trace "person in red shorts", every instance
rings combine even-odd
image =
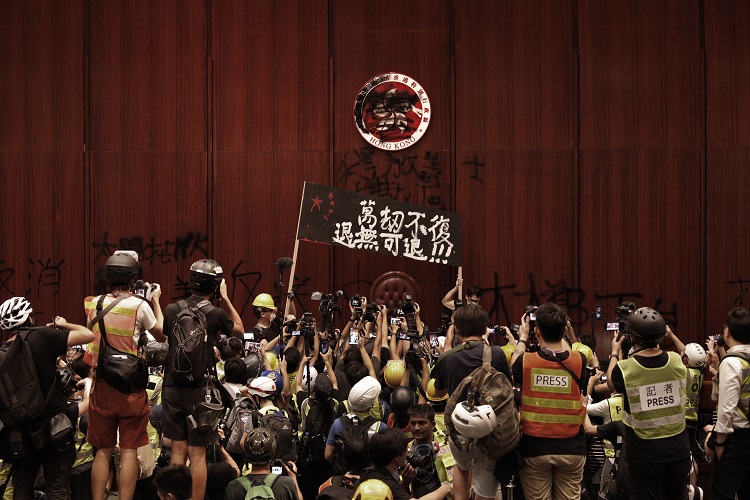
[[[89,425],[86,440],[97,449],[92,469],[92,492],[94,500],[104,500],[106,493],[106,485],[109,478],[110,462],[115,447],[118,443],[118,432],[121,457],[121,466],[118,476],[118,493],[120,499],[131,500],[133,496],[139,471],[137,459],[137,448],[148,443],[147,426],[150,408],[145,388],[141,392],[125,393],[117,390],[95,375],[90,398]],[[96,370],[101,339],[100,324],[103,320],[108,342],[115,348],[130,354],[138,354],[140,344],[144,342],[147,329],[159,343],[167,339],[162,333],[163,317],[159,301],[161,290],[157,284],[150,287],[153,311],[146,300],[130,293],[133,282],[140,277],[141,269],[135,252],[117,251],[107,261],[104,268],[104,278],[111,291],[104,296],[87,297],[85,307],[90,329],[94,329],[95,339],[88,347],[84,360]],[[97,306],[103,310],[115,301],[118,302],[95,325],[91,324],[98,314]]]

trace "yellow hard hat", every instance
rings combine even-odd
[[[382,481],[375,479],[370,479],[362,482],[360,484],[355,491],[352,500],[393,500],[393,495],[389,487]]]
[[[273,299],[270,294],[266,293],[261,293],[255,297],[254,302],[253,300],[252,306],[256,307],[260,307],[269,309],[273,309],[276,307]]]
[[[267,351],[266,350],[265,355],[270,365],[272,370],[276,370],[278,366],[278,359],[274,351]]]
[[[508,364],[510,365],[512,356],[515,349],[515,348],[512,344],[508,343],[507,344],[501,347],[501,348],[504,352],[505,353]]]
[[[585,356],[587,364],[590,364],[593,352],[590,347],[586,345],[579,342],[572,343],[572,351],[576,352],[576,351],[581,353]]]
[[[400,386],[405,372],[405,362],[402,360],[389,360],[384,371],[384,378],[387,385],[392,388]]]
[[[437,397],[435,394],[436,390],[434,385],[435,383],[435,378],[431,378],[428,383],[426,395],[428,400],[432,402],[440,402],[445,400],[449,397],[447,393],[440,397]]]

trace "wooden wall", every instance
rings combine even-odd
[[[750,4],[736,0],[567,0],[384,0],[376,4],[359,0],[72,0],[0,0],[0,206],[5,232],[0,244],[0,299],[27,294],[44,321],[56,313],[81,322],[83,297],[102,286],[97,273],[114,248],[135,248],[143,255],[145,278],[162,283],[169,301],[183,295],[190,262],[208,255],[223,264],[233,298],[247,325],[253,325],[249,303],[262,290],[278,294],[275,259],[292,254],[300,198],[305,179],[462,213],[465,283],[481,285],[494,324],[517,323],[525,304],[551,300],[567,305],[576,324],[605,341],[604,325],[621,299],[658,308],[686,342],[717,332],[729,307],[750,303],[750,243],[748,235],[750,162]],[[457,269],[305,243],[300,245],[295,283],[299,307],[312,309],[311,291],[367,293],[371,282],[386,270],[406,270],[420,282],[427,323],[437,326],[441,296],[454,285]],[[394,152],[375,151],[358,135],[351,116],[356,92],[370,77],[389,70],[416,78],[429,94],[434,116],[426,135],[412,148]],[[596,304],[603,306],[604,322],[591,319]]]

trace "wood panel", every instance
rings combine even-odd
[[[99,0],[90,2],[90,116],[90,151],[207,151],[207,73],[205,0],[170,0],[155,2],[148,0]]]
[[[706,86],[707,114],[706,139],[709,147],[730,146],[750,146],[750,94],[747,89],[747,83],[750,78],[750,3],[739,1],[704,0],[706,67]]]
[[[518,323],[526,305],[552,301],[571,307],[571,317],[577,321],[578,312],[572,307],[578,302],[577,265],[577,180],[574,151],[486,151],[481,159],[485,166],[478,178],[472,178],[473,168],[465,164],[475,157],[463,152],[456,160],[459,165],[456,184],[457,210],[465,215],[464,236],[465,257],[464,279],[467,286],[478,283],[485,291],[482,305],[490,311],[491,319],[501,325]]]
[[[37,323],[47,322],[58,313],[71,321],[80,322],[83,317],[84,277],[86,273],[86,264],[84,260],[85,224],[82,201],[84,197],[83,152],[0,152],[0,184],[3,188],[0,198],[0,211],[3,215],[3,237],[0,241],[0,302],[17,295],[27,296],[36,312]]]
[[[143,279],[160,283],[163,290],[163,305],[183,297],[187,292],[188,269],[195,260],[213,256],[212,239],[213,229],[208,222],[208,179],[206,154],[186,152],[176,153],[104,153],[92,152],[90,167],[91,220],[88,227],[91,261],[87,264],[94,272],[91,281],[86,284],[87,293],[104,288],[100,273],[109,255],[116,249],[132,249],[139,252],[143,268]]]
[[[700,151],[692,149],[653,150],[649,149],[613,151],[581,151],[580,199],[581,237],[580,253],[581,265],[581,288],[587,292],[587,306],[591,312],[596,304],[601,304],[604,317],[595,327],[599,343],[598,354],[606,356],[609,343],[604,322],[615,321],[614,310],[621,300],[634,302],[639,306],[653,307],[660,311],[676,333],[685,343],[702,339],[703,304],[702,285],[702,243],[701,210],[702,184]]]
[[[0,72],[3,76],[0,80],[0,150],[83,151],[83,1],[58,2],[49,0],[31,0],[22,2],[6,1],[0,2]]]
[[[326,151],[329,139],[328,1],[324,0],[217,0],[212,2],[214,82],[216,151]]]
[[[293,257],[300,203],[305,179],[324,184],[328,178],[326,152],[285,152],[263,153],[219,152],[215,154],[213,229],[215,237],[215,254],[223,266],[234,305],[241,314],[247,331],[256,323],[252,313],[251,302],[258,293],[270,293],[278,298],[278,272],[274,264],[279,257]],[[301,310],[317,310],[319,304],[310,302],[310,294],[316,290],[328,293],[335,286],[329,282],[330,247],[301,242],[299,248],[296,270],[295,291],[298,297],[296,303],[299,317]],[[285,288],[289,283],[289,271],[285,271]]]
[[[573,1],[545,0],[536,2],[512,1],[455,2],[456,148],[460,151],[475,151],[505,149],[572,149],[577,141],[576,49],[575,14]]]
[[[578,9],[580,50],[580,143],[582,148],[671,147],[692,147],[702,143],[702,72],[700,52],[699,0],[667,0],[659,3],[648,0],[634,0],[626,2],[603,2],[596,0],[580,0]]]
[[[744,192],[750,183],[750,148],[709,148],[707,155],[706,196],[706,291],[707,302],[706,309],[706,334],[719,334],[727,313],[732,307],[739,306],[750,307],[750,245],[745,221],[750,220],[750,198]]]
[[[450,139],[451,104],[450,14],[448,1],[420,0],[405,2],[390,0],[378,3],[377,8],[370,2],[357,0],[346,2],[334,2],[332,11],[333,83],[333,145],[334,183],[338,187],[417,204],[452,210]],[[370,147],[358,132],[353,119],[353,108],[356,96],[361,87],[373,77],[388,72],[404,74],[416,80],[429,96],[432,116],[428,130],[416,144],[404,150],[388,152]],[[337,248],[334,252],[332,283],[349,297],[357,293],[368,294],[372,282],[382,273],[393,270],[405,271],[417,279],[424,296],[420,299],[424,313],[421,318],[432,328],[439,325],[440,299],[455,276],[449,267]]]

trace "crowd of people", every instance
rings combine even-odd
[[[597,360],[593,335],[577,335],[563,307],[550,303],[527,307],[516,327],[491,327],[477,286],[458,297],[461,281],[442,299],[450,318],[439,331],[425,331],[419,304],[408,297],[390,311],[376,298],[354,297],[341,309],[336,296],[324,298],[319,321],[307,311],[298,319],[293,304],[284,318],[277,303],[267,292],[253,298],[254,327],[247,328],[230,300],[220,264],[210,259],[199,259],[189,270],[190,296],[162,309],[160,285],[143,282],[137,253],[117,250],[103,268],[108,293],[84,299],[85,326],[58,316],[44,326],[36,326],[32,304],[24,297],[12,297],[0,304],[0,423],[0,497],[24,499],[190,499],[237,500],[245,498],[379,500],[469,498],[577,499],[582,498],[699,499],[703,493],[696,483],[698,462],[712,462],[712,498],[750,498],[750,421],[750,311],[740,307],[730,310],[722,333],[702,345],[682,343],[655,309],[630,307],[611,339],[611,354],[606,362]],[[704,378],[712,380],[717,407],[715,423],[701,428],[697,411]],[[603,447],[605,461],[594,476],[588,473],[592,445]],[[349,316],[337,326],[340,309]]]

